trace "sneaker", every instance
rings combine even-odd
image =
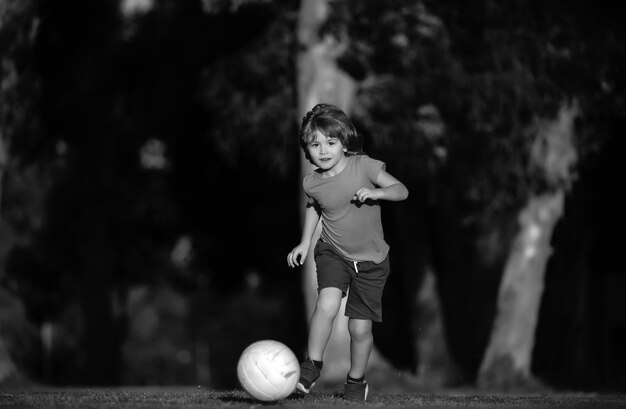
[[[300,376],[299,381],[296,387],[300,391],[306,394],[308,394],[311,388],[315,385],[315,381],[319,378],[320,374],[320,369],[317,368],[311,360],[306,360],[300,364]]]
[[[348,383],[350,382],[345,383],[345,388],[344,399],[349,401],[364,402],[367,400],[369,388],[367,382],[363,381],[365,382],[359,383]]]

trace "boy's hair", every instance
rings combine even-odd
[[[303,119],[299,134],[300,143],[307,159],[310,160],[307,148],[307,145],[316,138],[316,132],[318,131],[328,138],[337,138],[347,151],[345,154],[349,156],[363,154],[361,138],[358,134],[354,125],[348,117],[342,110],[335,106],[330,104],[316,104],[306,115]]]

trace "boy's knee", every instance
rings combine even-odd
[[[371,321],[363,320],[350,320],[349,322],[348,329],[351,337],[356,340],[364,340],[368,339],[372,337],[372,328]]]
[[[334,318],[337,314],[339,310],[339,306],[336,306],[331,303],[322,303],[318,302],[315,308],[315,313],[320,314],[328,318]]]
[[[333,318],[337,315],[341,305],[341,290],[333,288],[326,288],[319,292],[321,293],[318,296],[315,308],[316,312],[325,316]]]
[[[341,304],[340,300],[338,301],[331,299],[325,298],[319,298],[316,304],[315,309],[317,313],[322,314],[330,318],[334,318],[337,314],[340,308]]]

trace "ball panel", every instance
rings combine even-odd
[[[267,383],[265,382],[263,374],[256,366],[251,366],[246,368],[246,375],[249,381],[247,391],[254,397],[260,400],[265,401],[272,401],[277,399],[277,390],[269,388]]]
[[[255,361],[251,360],[246,360],[242,366],[242,385],[246,391],[256,399],[264,401],[273,401],[281,398],[279,389],[274,386],[267,378],[261,368],[257,366]]]

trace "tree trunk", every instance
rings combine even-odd
[[[302,0],[299,17],[298,40],[302,50],[298,56],[298,98],[300,120],[312,107],[319,103],[328,103],[336,105],[349,115],[354,101],[357,86],[354,80],[337,66],[336,60],[343,52],[347,46],[347,39],[338,39],[330,35],[319,38],[317,29],[326,19],[329,12],[329,3],[324,0]],[[347,329],[347,319],[344,315],[345,297],[334,324],[333,331],[324,355],[324,370],[320,379],[321,382],[336,382],[345,378],[350,366],[349,337]],[[311,248],[303,267],[303,290],[308,317],[312,314],[317,296],[316,270],[313,258],[313,249],[320,233],[319,224],[311,242]],[[374,350],[369,362],[370,369],[386,366],[378,352]],[[302,153],[301,158],[301,177],[310,173],[314,168]],[[306,201],[303,194],[299,203],[302,220]]]
[[[504,273],[498,295],[498,310],[488,347],[479,371],[478,386],[489,389],[512,389],[532,387],[536,384],[532,377],[530,369],[535,332],[541,299],[543,293],[545,269],[551,253],[550,240],[556,223],[563,213],[564,191],[558,192],[532,198],[519,217],[520,230],[514,242]]]
[[[479,370],[477,383],[479,387],[489,389],[509,389],[534,388],[540,385],[531,375],[532,354],[541,299],[543,293],[545,271],[551,252],[550,242],[556,224],[563,214],[565,195],[574,178],[573,167],[578,157],[573,143],[574,121],[578,113],[578,104],[563,104],[556,119],[537,123],[533,130],[535,138],[530,154],[530,166],[541,171],[549,186],[545,193],[531,197],[521,212],[518,219],[520,230],[514,240],[499,289],[497,311],[489,343]]]

